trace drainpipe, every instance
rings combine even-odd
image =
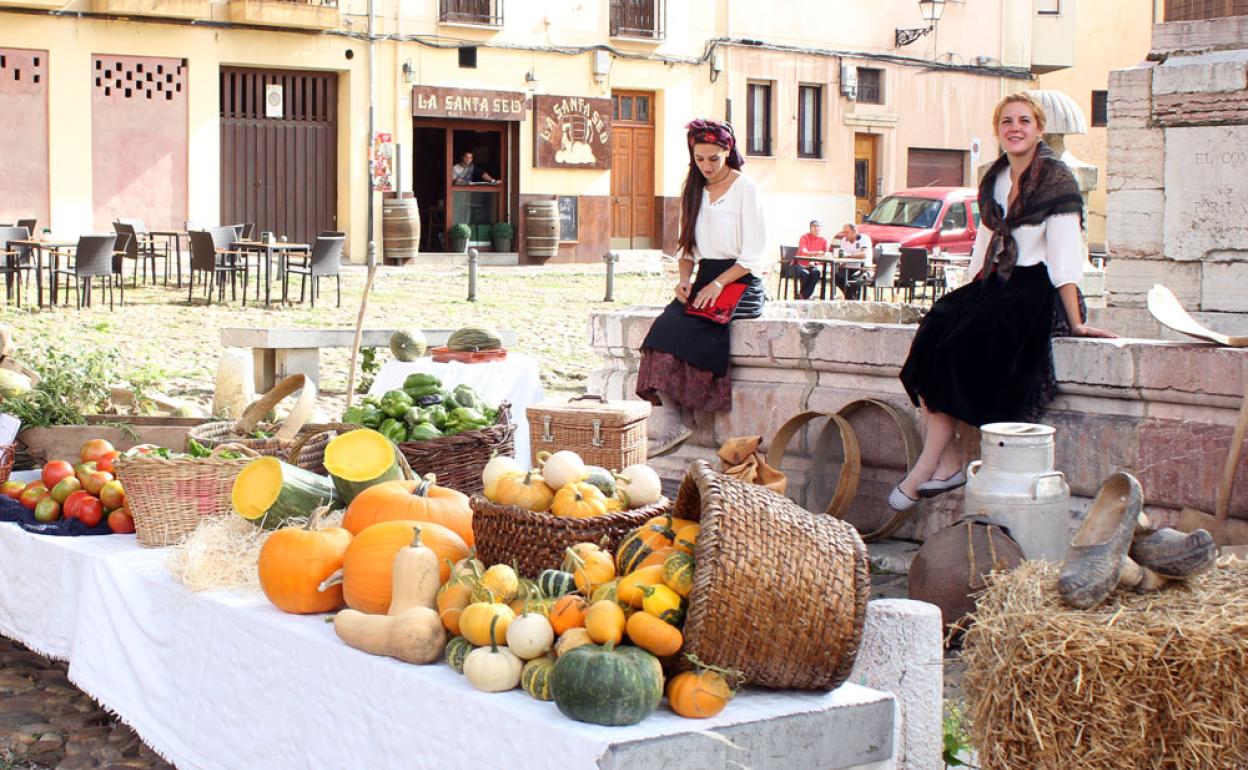
[[[368,0],[368,34],[369,38],[368,55],[368,132],[366,137],[369,150],[366,156],[366,162],[370,160],[375,127],[375,69],[376,53],[374,0]],[[367,185],[367,265],[371,268],[376,265],[376,250],[374,221],[375,193],[372,188],[371,163],[368,170]]]

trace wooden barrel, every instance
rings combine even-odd
[[[525,204],[526,247],[529,257],[555,257],[558,251],[559,217],[557,200],[534,200]]]
[[[416,197],[383,199],[383,258],[386,263],[395,264],[405,264],[416,257],[419,251],[421,227]]]

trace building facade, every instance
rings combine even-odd
[[[244,221],[298,241],[324,230],[345,231],[351,260],[365,261],[370,228],[381,258],[384,196],[415,196],[425,252],[447,249],[449,227],[462,222],[484,248],[493,222],[513,222],[521,262],[546,261],[527,255],[525,203],[535,199],[558,200],[558,250],[552,261],[597,261],[612,248],[673,248],[678,228],[678,199],[688,164],[683,125],[698,116],[732,120],[747,154],[747,170],[766,190],[773,242],[794,242],[812,217],[832,226],[864,216],[882,196],[906,186],[972,183],[974,166],[998,152],[988,116],[1002,94],[1035,86],[1034,73],[1071,65],[1071,12],[1057,17],[1040,13],[1043,0],[1007,0],[975,5],[947,0],[935,25],[922,19],[916,0],[889,0],[850,6],[804,0],[759,5],[723,0],[374,0],[333,0],[0,0],[0,111],[22,117],[0,122],[0,156],[9,160],[0,200],[0,221],[32,216],[61,236],[108,229],[116,217],[141,217],[151,230]]]

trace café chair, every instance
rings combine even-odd
[[[779,266],[779,280],[777,292],[781,300],[787,300],[791,284],[796,298],[798,289],[792,278],[793,274],[792,267],[797,251],[797,247],[780,245],[781,256]]]
[[[114,224],[114,230],[118,232],[126,232],[131,235],[134,245],[134,250],[140,257],[143,269],[143,282],[147,284],[147,270],[150,262],[152,282],[154,284],[157,278],[156,259],[164,260],[164,273],[163,277],[164,285],[168,285],[170,273],[169,256],[169,248],[167,243],[157,241],[149,234],[144,221],[140,218],[119,218]],[[129,230],[120,230],[118,225],[129,226]],[[135,284],[137,288],[137,273],[138,263],[136,263],[136,271]]]
[[[73,278],[77,308],[81,309],[85,303],[89,307],[91,303],[92,278],[98,278],[101,288],[108,287],[110,312],[114,307],[113,290],[118,278],[114,268],[114,252],[118,237],[116,233],[110,234],[80,236],[73,255],[74,266],[56,270],[51,279],[55,282],[58,275],[65,277],[65,289],[68,293],[70,279]],[[66,293],[64,303],[68,304],[68,297]]]
[[[871,280],[875,300],[880,301],[886,288],[891,291],[891,300],[896,301],[896,284],[898,265],[900,258],[900,253],[894,252],[885,252],[881,246],[874,246],[873,253],[874,273]]]
[[[218,301],[224,301],[225,278],[230,277],[231,299],[236,298],[237,281],[241,277],[243,291],[242,302],[245,306],[249,272],[246,257],[227,249],[233,237],[233,228],[215,228],[211,231],[197,230],[189,232],[191,255],[190,278],[188,292],[188,303],[192,302],[196,272],[203,276],[207,301],[211,305],[213,288],[218,290]],[[217,244],[223,241],[226,245],[221,249]]]
[[[8,242],[12,240],[24,240],[29,238],[29,233],[25,227],[17,226],[0,226],[0,255],[3,259],[0,269],[0,274],[4,274],[6,291],[6,301],[16,301],[16,307],[21,308],[22,273],[25,272],[28,281],[30,272],[34,267],[29,258],[29,247],[10,247]]]
[[[900,252],[899,272],[895,287],[906,292],[907,302],[913,302],[915,298],[917,289],[921,286],[926,290],[930,273],[928,253],[925,248],[917,247],[901,247]]]
[[[315,299],[319,291],[319,281],[321,277],[334,276],[337,283],[337,306],[341,307],[341,259],[345,237],[316,237],[309,257],[303,265],[287,264],[283,272],[283,300],[287,299],[289,278],[292,273],[301,276],[301,285],[300,302],[303,302],[309,277],[311,280],[311,289],[310,298],[311,306],[315,308]]]

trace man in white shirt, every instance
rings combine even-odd
[[[837,270],[834,281],[846,299],[857,299],[873,265],[873,242],[867,234],[859,232],[853,223],[846,223],[837,236],[839,247],[844,257],[864,259],[862,269],[852,268],[844,268]]]

